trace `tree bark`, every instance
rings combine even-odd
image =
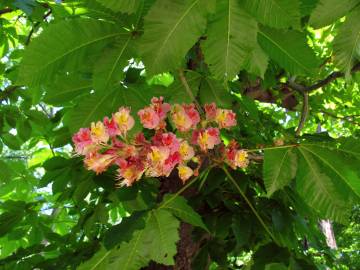
[[[334,233],[332,224],[330,220],[321,220],[320,222],[320,226],[322,231],[326,238],[326,242],[329,248],[330,247],[332,249],[337,249],[337,245]]]

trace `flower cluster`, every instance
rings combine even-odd
[[[218,163],[225,162],[234,169],[238,167],[245,168],[248,164],[247,151],[239,149],[236,142],[232,141],[226,147],[222,142],[219,129],[228,129],[236,125],[236,114],[230,110],[218,108],[214,103],[204,105],[205,114],[202,118],[194,104],[176,104],[172,106],[164,101],[162,97],[158,98],[153,97],[149,106],[142,109],[137,113],[144,128],[151,130],[152,135],[147,137],[141,132],[129,138],[128,133],[133,127],[135,122],[129,108],[121,107],[118,112],[114,113],[111,118],[106,117],[101,121],[91,124],[90,128],[81,128],[73,137],[76,153],[85,157],[84,162],[88,170],[92,170],[98,174],[103,172],[111,166],[116,166],[119,179],[122,185],[130,186],[144,175],[151,177],[169,176],[177,168],[179,177],[184,182],[197,173],[202,163],[206,159]],[[167,122],[171,122],[172,130],[177,130],[177,135],[167,130]]]

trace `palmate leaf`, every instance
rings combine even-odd
[[[360,0],[344,0],[340,1],[336,0],[320,0],[311,14],[309,22],[312,26],[316,28],[320,28],[335,22],[338,19],[344,16],[349,11],[355,7],[356,5],[360,4]]]
[[[173,265],[176,252],[176,243],[179,239],[178,231],[180,223],[172,214],[165,210],[158,209],[150,212],[146,219],[146,224],[144,229],[136,231],[130,241],[126,243],[122,243],[119,248],[115,248],[109,251],[102,249],[88,261],[79,266],[78,270],[83,270],[87,269],[96,270],[108,270],[112,269],[133,270],[137,270],[147,265],[150,260],[167,265]]]
[[[262,27],[258,33],[258,40],[263,50],[276,62],[283,68],[290,72],[291,74],[300,75],[308,74],[309,75],[314,74],[319,64],[315,54],[310,47],[306,46],[306,37],[303,33],[296,31],[285,31]]]
[[[336,183],[337,179],[331,179],[321,167],[321,163],[309,152],[301,148],[298,148],[299,167],[296,178],[296,188],[301,197],[303,197],[304,201],[313,208],[317,210],[325,218],[329,218],[338,222],[345,222],[349,215],[349,209],[352,204],[349,200],[350,195],[337,188],[342,186]]]
[[[185,198],[180,196],[178,196],[174,197],[173,195],[166,194],[164,197],[163,203],[160,206],[161,209],[163,209],[167,210],[176,216],[183,221],[192,225],[200,227],[207,231],[208,231],[207,227],[206,226],[203,222],[201,216],[196,212],[195,212],[193,208],[189,206]]]
[[[136,11],[140,5],[144,0],[97,0],[99,3],[108,8],[112,10],[117,12],[128,13],[132,13],[136,12]]]
[[[144,34],[140,40],[140,49],[146,69],[148,75],[153,75],[171,70],[179,66],[188,50],[193,46],[204,31],[206,26],[206,16],[207,10],[205,7],[205,0],[157,0],[145,17],[144,28]]]
[[[124,74],[123,70],[128,64],[128,60],[132,57],[133,48],[133,44],[132,39],[130,31],[127,36],[122,36],[116,40],[118,41],[113,48],[107,50],[102,56],[100,60],[96,63],[93,74],[94,88],[99,91],[100,90],[105,90],[112,86],[114,83],[119,82],[124,78]]]
[[[292,146],[265,150],[264,163],[264,179],[269,195],[275,191],[290,183],[294,176],[294,171],[297,167],[296,174],[296,190],[307,204],[320,213],[323,217],[330,218],[339,222],[345,222],[353,203],[360,198],[360,174],[356,165],[352,161],[359,156],[359,148],[355,148],[349,149],[345,141],[345,145],[337,149],[334,145],[322,143],[304,143],[297,146]],[[356,145],[351,139],[353,146]]]
[[[264,75],[266,71],[268,64],[268,57],[266,53],[262,50],[258,44],[255,47],[247,56],[242,67],[244,69],[248,72],[255,75],[259,76],[264,79]]]
[[[34,39],[30,45],[25,51],[21,65],[18,78],[18,83],[28,85],[39,85],[51,79],[59,70],[66,71],[71,71],[77,68],[83,61],[89,51],[93,54],[104,45],[119,36],[129,34],[114,24],[92,19],[87,19],[81,18],[79,19],[68,20],[55,24],[51,25],[43,31],[43,32],[38,38]]]
[[[90,79],[81,77],[77,74],[68,75],[57,77],[55,81],[44,88],[47,90],[45,95],[44,100],[47,104],[63,106],[65,102],[66,103],[70,101],[74,98],[80,95],[84,94],[88,94],[92,87],[92,82]]]
[[[64,120],[67,125],[69,125],[71,132],[76,132],[80,128],[89,126],[91,122],[102,120],[104,116],[111,116],[111,114],[117,111],[120,106],[124,106],[131,107],[133,115],[138,110],[148,104],[150,99],[147,95],[152,94],[147,91],[142,91],[142,89],[125,88],[120,86],[113,90],[97,93],[84,97],[77,106],[76,106],[66,114]]]
[[[216,105],[220,107],[227,108],[231,108],[233,99],[230,93],[226,90],[224,86],[217,81],[212,79],[208,77],[204,77],[201,81],[200,86],[200,92],[199,94],[201,103],[203,104],[215,102]]]
[[[185,103],[190,103],[194,102],[194,101],[190,95],[186,90],[185,87],[178,76],[175,76],[175,80],[166,90],[169,96],[169,99],[168,99],[170,103],[176,103],[180,104]],[[191,91],[194,98],[198,95],[200,82],[202,77],[199,73],[193,71],[189,71],[184,74],[184,75]]]
[[[269,150],[265,150],[265,156],[263,168],[264,182],[267,192],[268,196],[271,196],[275,191],[280,189],[289,184],[289,183],[295,176],[297,168],[297,158],[292,147],[285,148],[280,148]]]
[[[299,26],[300,20],[300,6],[298,0],[245,0],[244,5],[245,9],[251,14],[260,22],[265,25],[276,28],[287,28],[291,26]]]
[[[335,64],[340,68],[348,75],[356,61],[356,59],[360,59],[360,7],[357,8],[347,16],[345,23],[342,24],[337,35],[334,40],[334,56]]]
[[[217,1],[217,9],[214,19],[209,23],[207,31],[207,38],[204,44],[203,50],[207,64],[208,64],[211,71],[216,78],[229,80],[235,77],[244,63],[250,51],[254,49],[257,43],[256,39],[257,29],[257,22],[240,7],[239,1],[235,0],[225,0],[223,1]]]

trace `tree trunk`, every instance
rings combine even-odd
[[[330,220],[321,220],[320,222],[320,226],[322,231],[326,238],[327,245],[332,249],[337,249],[336,239],[335,238],[332,224]]]

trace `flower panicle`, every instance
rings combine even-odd
[[[247,152],[239,148],[237,143],[233,141],[226,146],[221,139],[221,129],[228,129],[236,125],[236,115],[232,110],[219,108],[213,103],[204,105],[205,116],[201,116],[197,110],[195,104],[171,104],[164,102],[163,97],[152,97],[150,105],[138,111],[137,115],[143,128],[152,130],[153,134],[150,138],[141,132],[132,136],[128,136],[136,123],[129,107],[122,107],[110,117],[104,117],[103,121],[92,122],[90,127],[80,129],[72,138],[76,154],[84,156],[84,163],[86,168],[93,171],[97,174],[102,173],[112,166],[116,167],[117,175],[116,179],[120,182],[119,186],[130,186],[144,176],[155,177],[168,176],[176,169],[181,180],[185,183],[190,177],[198,175],[199,168],[205,159],[211,160],[212,152],[216,153],[216,164],[219,164],[219,152],[221,156],[220,160],[233,168],[246,168],[249,163]],[[176,133],[168,131],[167,126],[169,121]]]

